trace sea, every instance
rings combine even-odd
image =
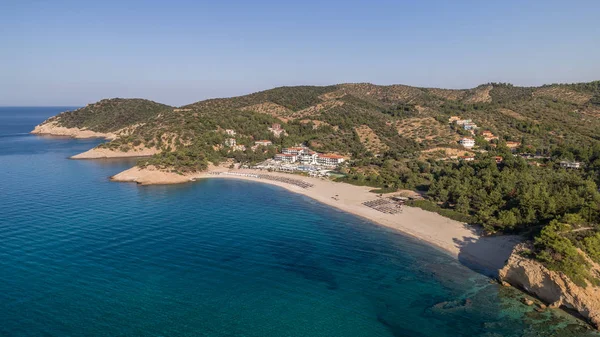
[[[277,187],[253,182],[215,179],[174,186],[139,186],[135,184],[109,182],[109,177],[134,165],[136,160],[69,160],[70,156],[90,149],[105,140],[40,136],[28,134],[36,124],[70,107],[4,107],[0,109],[0,336],[400,336],[404,337],[509,336],[599,336],[584,323],[557,309],[540,313],[520,302],[524,295],[515,289],[499,286],[489,278],[460,264],[453,258],[425,243]]]

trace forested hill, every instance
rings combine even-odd
[[[539,87],[517,87],[509,84],[491,83],[464,90],[420,88],[401,85],[344,84],[320,87],[316,86],[282,87],[238,97],[207,100],[176,108],[142,99],[109,99],[54,117],[48,121],[64,126],[119,134],[118,138],[100,146],[122,151],[143,147],[160,149],[160,153],[139,163],[182,172],[205,169],[208,162],[217,163],[227,158],[246,163],[254,163],[273,156],[282,147],[304,144],[317,151],[341,154],[350,158],[340,170],[347,175],[342,180],[349,183],[372,186],[381,190],[414,189],[423,191],[427,199],[413,204],[459,220],[482,225],[489,232],[520,232],[537,237],[534,256],[551,268],[562,270],[578,281],[593,279],[586,271],[585,261],[578,257],[578,251],[584,251],[600,263],[600,235],[597,229],[600,199],[600,81],[575,84],[556,84]],[[475,148],[464,148],[458,142],[463,137],[474,137]],[[451,120],[469,120],[477,125],[471,131]],[[271,140],[274,146],[254,147],[254,140]],[[225,146],[227,138],[235,138],[238,147]],[[268,128],[279,123],[284,132],[276,133]],[[576,164],[579,168],[564,168],[564,162]]]
[[[273,138],[264,126],[276,121],[288,123],[291,129],[308,124],[334,128],[333,132],[312,132],[303,136],[288,132],[290,142],[311,140],[319,146],[349,154],[364,155],[368,152],[381,152],[388,148],[398,150],[399,143],[407,150],[422,150],[427,148],[453,146],[456,134],[448,134],[448,117],[455,115],[471,120],[507,140],[521,141],[539,149],[550,150],[555,144],[589,144],[600,139],[596,131],[600,125],[600,86],[598,82],[564,85],[551,85],[533,88],[491,83],[467,90],[457,90],[418,88],[400,85],[380,86],[369,84],[344,84],[324,87],[306,86],[277,88],[240,97],[205,100],[176,109],[169,106],[142,99],[106,99],[77,110],[59,115],[59,124],[69,127],[82,127],[101,132],[112,131],[138,124],[152,124],[132,136],[143,141],[154,135],[152,131],[169,131],[181,136],[182,140],[221,128],[241,127],[239,119],[248,118],[254,120],[259,127],[241,133],[248,138]],[[375,145],[361,143],[355,128],[361,128],[361,134],[368,134],[375,138]],[[419,144],[403,144],[413,142]]]
[[[61,126],[72,128],[74,127],[87,129],[99,132],[109,132],[116,131],[123,128],[145,122],[158,116],[162,113],[167,113],[174,109],[170,106],[143,99],[131,99],[115,98],[113,99],[105,99],[76,110],[65,112],[49,120],[50,122],[54,121],[58,121]]]

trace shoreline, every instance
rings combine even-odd
[[[141,185],[176,184],[209,179],[233,179],[257,182],[281,187],[288,191],[306,196],[318,202],[359,217],[368,221],[394,230],[417,239],[452,256],[468,267],[484,272],[494,278],[511,254],[515,245],[522,241],[518,236],[481,237],[477,228],[446,218],[438,214],[413,207],[404,206],[401,214],[387,214],[363,205],[363,202],[378,200],[378,195],[370,192],[371,187],[357,186],[323,179],[277,172],[270,172],[248,169],[231,170],[219,167],[210,167],[208,171],[189,174],[180,174],[161,171],[151,167],[145,168],[134,167],[111,177],[111,181],[124,182],[135,182]],[[314,185],[306,189],[289,183],[251,176],[227,174],[226,173],[257,175],[260,174],[297,180]]]
[[[306,196],[316,201],[382,226],[392,229],[409,236],[452,256],[465,266],[495,278],[510,256],[514,247],[523,240],[517,236],[505,236],[485,237],[480,235],[479,229],[419,208],[404,206],[402,214],[386,214],[364,205],[363,202],[378,200],[377,194],[369,192],[372,188],[364,186],[359,186],[323,179],[284,173],[245,169],[232,170],[211,165],[207,171],[183,174],[163,171],[150,167],[143,169],[136,166],[110,177],[110,181],[123,182],[135,182],[141,185],[174,184],[186,183],[204,179],[234,179],[258,182],[282,187],[288,191]],[[73,128],[64,128],[51,123],[38,125],[31,133],[43,135],[66,136],[77,138],[105,138],[110,140],[115,134],[105,134]],[[140,148],[135,151],[124,152],[95,148],[75,155],[70,159],[92,159],[129,158],[150,156],[159,151],[155,149]],[[257,174],[265,174],[304,181],[315,186],[306,189],[284,182],[245,176],[220,174],[226,172]]]

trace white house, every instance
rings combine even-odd
[[[259,140],[254,142],[256,146],[260,146],[260,145],[264,146],[268,146],[272,145],[272,142],[268,140]]]
[[[565,168],[569,168],[578,169],[581,167],[581,163],[580,162],[562,161],[561,160],[560,165],[561,167]]]
[[[467,148],[471,148],[475,146],[475,140],[472,138],[465,137],[460,140],[460,144],[464,147]]]
[[[276,154],[274,158],[277,161],[279,161],[287,163],[293,163],[297,161],[297,155],[281,153],[280,154]]]
[[[237,143],[236,144],[236,139],[234,138],[228,138],[227,140],[226,138],[225,145],[226,145],[230,147],[235,147]]]
[[[226,129],[225,131],[227,135],[234,136],[236,135],[236,131],[235,131],[231,129]]]
[[[477,129],[477,125],[474,123],[467,123],[463,124],[463,129],[466,130],[472,130]]]
[[[344,157],[338,155],[332,154],[319,154],[316,159],[317,163],[321,165],[332,166],[336,166],[340,164],[345,161]]]
[[[463,120],[457,120],[454,122],[458,125],[462,125],[470,123],[472,123],[472,120],[470,119],[465,119]]]

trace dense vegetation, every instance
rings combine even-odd
[[[113,99],[105,99],[76,110],[67,112],[59,115],[61,125],[67,127],[85,128],[100,132],[110,132],[140,123],[144,123],[162,113],[168,113],[173,109],[170,106],[142,99],[128,99],[117,98]]]
[[[489,233],[523,233],[536,238],[535,250],[530,254],[551,268],[563,271],[579,282],[592,279],[584,271],[587,262],[573,252],[583,251],[595,261],[600,262],[600,235],[597,229],[600,199],[600,81],[575,84],[556,84],[535,88],[499,83],[491,83],[467,90],[423,89],[399,85],[346,84],[323,87],[283,87],[234,98],[205,100],[176,109],[151,101],[118,99],[104,100],[75,111],[62,114],[53,120],[67,127],[84,127],[100,132],[114,131],[133,126],[113,141],[101,146],[123,151],[139,147],[153,147],[161,150],[160,154],[140,161],[140,165],[152,165],[181,172],[203,170],[210,162],[217,163],[229,158],[244,163],[255,163],[271,157],[282,147],[305,144],[318,151],[344,154],[352,158],[341,170],[345,175],[341,180],[349,183],[372,186],[383,190],[412,189],[421,191],[426,199],[412,204],[458,220],[480,225]],[[482,128],[474,135],[478,151],[467,151],[458,145],[458,138],[472,135],[458,126],[447,124],[450,115],[472,120]],[[582,163],[582,169],[563,169],[558,163],[563,160],[574,160]],[[277,138],[268,128],[274,123],[281,124],[286,133]],[[269,139],[275,146],[253,148],[254,140]],[[498,140],[486,141],[481,133],[485,129],[499,136]],[[226,139],[232,137],[246,149],[224,146]],[[459,161],[456,157],[464,154],[475,155],[475,161]],[[507,141],[520,142],[520,147],[511,150],[506,145]],[[226,129],[235,130],[236,136],[225,134]]]

